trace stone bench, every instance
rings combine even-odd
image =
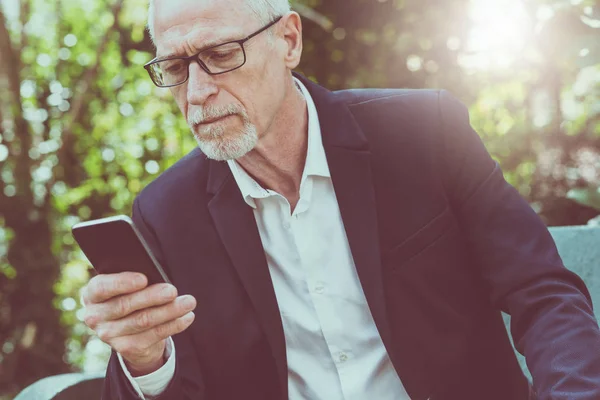
[[[555,240],[560,254],[566,266],[582,277],[590,291],[595,305],[600,305],[600,231],[600,227],[576,226],[578,227],[558,227],[549,229]],[[14,400],[78,400],[82,399],[91,400],[99,399],[103,381],[104,373],[90,374],[73,373],[48,377],[35,382],[20,393]],[[517,353],[517,357],[527,376],[530,376],[525,363],[524,357]],[[504,315],[507,330],[510,318],[508,315]],[[600,318],[600,306],[596,310],[596,316]]]
[[[93,374],[75,373],[57,375],[44,378],[32,384],[22,391],[14,400],[83,400],[99,400],[102,388],[105,372]]]

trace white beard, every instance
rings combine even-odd
[[[234,160],[243,156],[255,148],[258,142],[258,136],[256,126],[251,123],[247,114],[242,108],[234,105],[229,106],[200,108],[188,117],[188,124],[192,131],[200,149],[208,158],[219,161]],[[202,132],[197,132],[196,126],[206,120],[227,116],[230,115],[236,115],[242,118],[243,122],[243,126],[241,130],[237,132],[231,132],[225,137],[225,132],[223,126],[218,122],[207,127],[202,127]]]

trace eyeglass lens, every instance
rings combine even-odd
[[[201,52],[197,57],[206,67],[211,74],[217,74],[229,71],[240,67],[245,61],[245,56],[241,43],[233,42],[235,43],[227,43]],[[185,59],[174,59],[157,62],[151,65],[151,75],[156,84],[163,86],[168,86],[180,84],[184,82],[188,79],[189,68],[188,67],[190,61]]]

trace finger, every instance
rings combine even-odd
[[[196,301],[193,296],[188,295],[180,297],[166,305],[142,310],[130,315],[125,318],[98,326],[97,333],[101,340],[105,342],[117,337],[128,336],[150,330],[181,317],[185,315],[196,307]]]
[[[126,359],[133,359],[143,354],[148,348],[161,341],[184,331],[191,325],[195,318],[194,313],[190,311],[183,316],[155,327],[151,329],[137,334],[121,337],[114,339],[111,345],[113,349],[122,355]]]
[[[88,305],[103,302],[116,296],[134,292],[142,289],[147,286],[147,279],[145,275],[138,273],[126,272],[115,274],[101,274],[92,278],[86,287],[84,294],[84,302]]]
[[[117,320],[123,318],[136,311],[165,304],[173,301],[177,296],[177,290],[173,285],[164,283],[154,285],[136,292],[115,297],[104,302],[89,305],[85,307],[84,323],[93,330],[97,330],[99,326],[107,322]]]
[[[94,316],[98,316],[100,321],[111,321],[123,318],[136,311],[163,305],[172,302],[177,296],[177,290],[173,285],[165,283],[153,285],[142,290],[129,294],[118,296],[105,302],[88,307],[88,313]]]

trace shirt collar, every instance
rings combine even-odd
[[[308,141],[307,156],[301,182],[301,189],[308,176],[320,176],[330,178],[330,173],[322,141],[321,131],[317,109],[311,96],[307,89],[301,81],[294,77],[293,79],[305,98],[307,104],[308,122]],[[228,160],[227,162],[238,186],[246,203],[252,207],[257,208],[254,199],[258,199],[268,197],[275,193],[265,189],[259,184],[234,160]]]

